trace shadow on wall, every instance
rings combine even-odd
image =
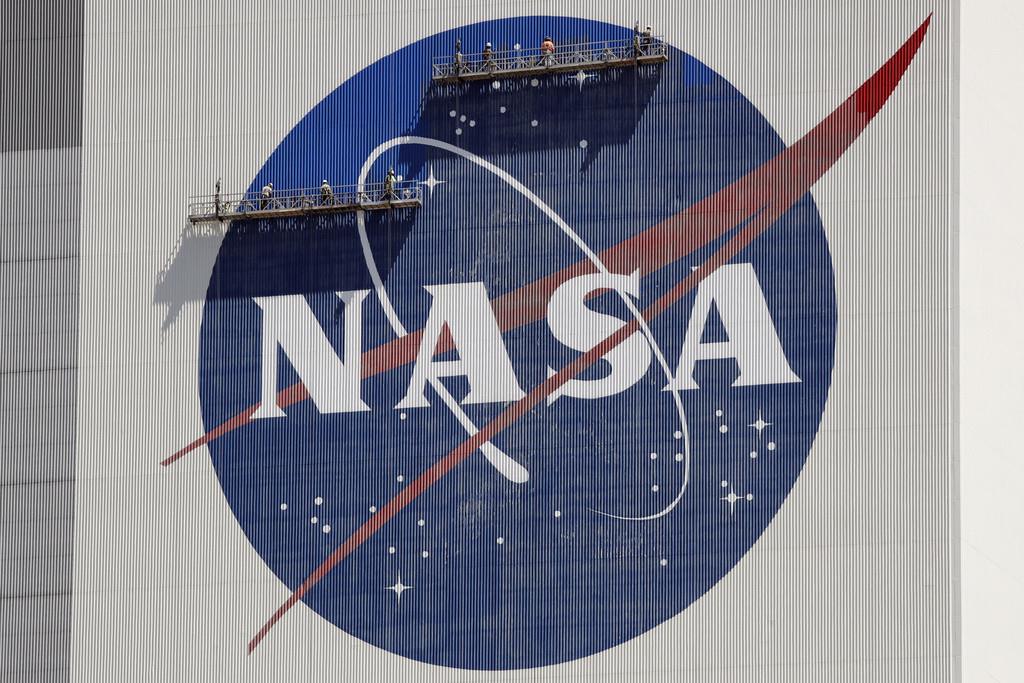
[[[663,69],[659,64],[597,71],[583,77],[568,72],[493,81],[479,81],[449,85],[432,84],[424,94],[418,113],[404,133],[448,142],[484,158],[497,158],[535,153],[584,153],[579,173],[584,174],[605,147],[629,144],[662,79]],[[170,329],[188,302],[373,288],[358,235],[355,213],[186,225],[155,281],[153,303],[167,308],[160,329]],[[370,249],[384,281],[415,222],[415,209],[366,212],[365,219]],[[399,161],[409,170],[407,177],[423,177],[431,155],[416,145],[398,149]]]
[[[448,85],[432,84],[424,95],[419,117],[412,125],[409,134],[445,140],[485,158],[504,155],[557,150],[577,150],[582,140],[590,140],[580,172],[584,174],[606,145],[628,145],[662,78],[663,65],[642,65],[635,68],[614,68],[586,73],[559,73],[494,81],[476,81]],[[524,124],[537,119],[542,125],[542,134],[524,134]]]
[[[211,272],[227,225],[220,223],[206,223],[196,224],[186,223],[179,234],[178,239],[157,275],[153,295],[153,304],[167,307],[160,331],[167,331],[176,321],[186,302],[199,301],[205,299],[207,280],[202,276]]]
[[[173,325],[187,302],[364,289],[373,287],[364,259],[354,213],[323,216],[186,225],[156,279],[152,303],[167,308],[160,330],[165,331]],[[386,211],[368,212],[365,221],[370,248],[385,280],[393,261],[413,224],[414,211],[409,208]]]

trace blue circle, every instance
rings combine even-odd
[[[476,452],[415,499],[318,582],[303,598],[306,605],[347,633],[392,653],[442,666],[489,670],[529,668],[574,660],[630,640],[680,613],[714,586],[756,542],[792,488],[817,432],[831,379],[836,318],[832,262],[818,212],[809,193],[731,262],[752,266],[786,358],[799,382],[736,387],[736,360],[699,361],[693,376],[700,388],[681,392],[686,421],[681,426],[664,371],[654,362],[639,382],[623,392],[596,400],[565,398],[539,405],[491,441],[530,472],[529,482],[513,484]],[[666,64],[535,77],[440,86],[430,84],[429,63],[461,40],[467,53],[491,40],[497,48],[537,45],[546,33],[564,43],[632,38],[628,29],[578,18],[530,17],[483,22],[423,39],[369,66],[339,86],[296,124],[255,177],[250,187],[316,187],[324,177],[337,184],[355,182],[372,149],[400,135],[420,136],[458,147],[503,169],[543,200],[596,252],[612,247],[725,187],[784,150],[784,143],[750,101],[706,65],[673,47]],[[348,537],[433,464],[467,438],[464,428],[429,388],[429,408],[396,410],[412,375],[411,362],[365,379],[360,392],[370,411],[321,415],[309,399],[285,407],[286,417],[255,420],[210,442],[211,458],[227,501],[256,552],[287,587],[294,591]],[[366,214],[368,249],[401,323],[410,331],[422,329],[433,299],[425,286],[481,282],[492,300],[584,259],[584,255],[544,213],[497,176],[459,154],[422,144],[401,144],[385,151],[369,170],[369,180],[381,180],[390,165],[403,177],[425,182],[431,172],[444,183],[424,190],[423,208]],[[205,426],[209,432],[260,402],[262,318],[256,297],[300,296],[340,358],[344,356],[344,314],[337,292],[374,289],[354,213],[326,217],[234,222],[220,247],[204,306],[200,343],[199,388]],[[502,335],[519,384],[527,392],[579,354],[556,341],[544,318]],[[693,291],[649,324],[673,371],[680,355],[695,296]],[[719,245],[721,240],[643,278],[637,305],[642,309],[674,286]],[[363,351],[379,348],[397,337],[376,294],[363,301]],[[621,298],[600,295],[586,304],[591,311],[630,320]],[[710,312],[702,343],[729,342],[729,330],[716,309]],[[484,425],[506,407],[504,403],[461,406],[476,425]],[[278,389],[301,379],[286,355],[279,352]],[[466,377],[443,380],[456,400],[469,391]],[[677,506],[648,522],[612,518],[655,516],[682,493]],[[610,371],[603,361],[580,375],[595,380]]]

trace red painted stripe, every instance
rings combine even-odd
[[[702,239],[721,230],[722,216],[728,215],[733,226],[753,216],[751,222],[719,248],[694,271],[641,313],[649,322],[668,309],[719,267],[727,263],[789,210],[838,159],[864,130],[896,88],[924,38],[931,20],[931,15],[892,57],[845,102],[798,142],[745,178],[697,205],[712,201],[700,212],[685,212],[641,234],[645,249],[671,249],[671,245],[661,243],[659,229],[668,233],[672,223],[689,216],[705,216],[705,222],[695,226]],[[248,652],[252,652],[284,614],[338,564],[373,535],[407,505],[480,447],[543,401],[547,396],[639,330],[639,320],[633,320],[539,385],[442,458],[411,483],[344,541],[292,594],[276,611],[249,643]],[[735,205],[729,204],[719,196],[733,198]],[[649,259],[661,254],[642,252]],[[746,182],[753,175],[758,182]]]
[[[734,183],[662,222],[598,254],[610,272],[629,273],[639,269],[643,276],[654,272],[719,238],[765,204],[771,188],[791,187],[806,190],[837,160],[875,115],[898,84],[924,38],[931,20],[930,15],[900,49],[840,107],[794,145]],[[567,280],[596,270],[590,261],[584,260],[502,296],[492,302],[499,328],[506,332],[544,318],[547,302],[556,288]],[[414,361],[419,347],[421,332],[417,331],[363,353],[363,379],[397,368]],[[249,407],[161,462],[165,466],[223,435],[248,424],[259,404]],[[286,407],[309,397],[300,382],[279,392],[279,406]],[[450,350],[452,341],[447,336],[438,343],[438,354]]]

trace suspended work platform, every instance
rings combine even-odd
[[[415,181],[393,182],[390,187],[385,183],[373,183],[362,185],[332,186],[330,193],[325,193],[321,187],[275,191],[268,197],[259,192],[229,195],[209,195],[190,198],[188,210],[188,220],[194,224],[203,222],[279,218],[358,211],[376,211],[420,207],[422,203],[422,190]]]
[[[599,41],[557,46],[554,52],[545,52],[540,47],[515,50],[494,51],[489,54],[483,53],[466,54],[458,53],[434,58],[432,64],[432,80],[436,82],[451,83],[466,81],[509,78],[563,72],[574,72],[621,67],[633,67],[643,64],[668,62],[668,45],[659,37],[637,37],[613,41]]]

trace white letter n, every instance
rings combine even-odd
[[[371,409],[360,398],[361,374],[362,303],[370,290],[335,292],[344,304],[344,364],[338,357],[305,298],[300,295],[253,297],[262,312],[261,404],[253,415],[254,419],[285,416],[277,402],[278,348],[282,350],[296,371],[320,413],[366,411]]]

